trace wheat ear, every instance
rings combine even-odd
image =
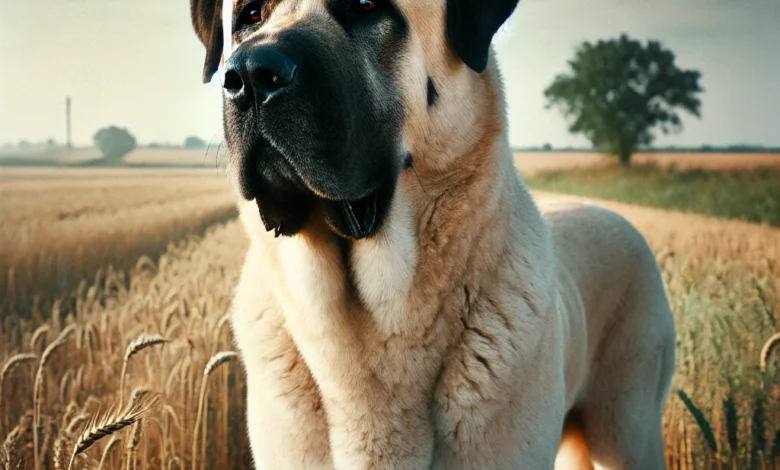
[[[169,342],[169,340],[159,335],[152,335],[142,334],[128,345],[125,351],[120,378],[120,407],[122,402],[124,394],[124,385],[127,365],[131,357],[144,349]]]
[[[111,435],[137,422],[149,413],[157,404],[159,400],[159,395],[145,389],[135,389],[128,405],[122,412],[110,411],[103,414],[96,414],[93,419],[76,441],[68,468],[70,470],[76,457],[88,449],[94,444],[106,436]]]
[[[38,451],[38,428],[42,396],[42,388],[45,368],[55,351],[66,343],[71,334],[75,331],[76,325],[72,324],[61,331],[57,338],[45,348],[41,356],[35,378],[33,393],[33,448],[34,466],[35,470],[40,470],[40,461]]]
[[[192,470],[196,470],[198,461],[197,456],[198,440],[201,421],[204,411],[206,396],[208,387],[208,380],[211,374],[221,365],[238,357],[238,353],[231,351],[224,351],[216,354],[209,360],[204,369],[200,392],[199,396],[198,409],[193,435],[192,454]],[[205,441],[206,437],[204,432],[203,440],[204,444],[201,453],[201,461],[205,459]]]
[[[3,385],[6,378],[16,367],[24,363],[33,361],[37,359],[37,355],[30,353],[21,353],[13,356],[6,360],[0,373],[0,412],[3,416],[0,422],[0,430],[4,431],[7,425],[5,411],[5,401],[3,398]],[[4,434],[0,432],[0,436]]]
[[[770,337],[767,341],[762,348],[760,355],[760,369],[762,373],[766,372],[766,371],[770,357],[773,351],[780,343],[780,332]]]
[[[38,356],[36,354],[28,353],[21,353],[10,357],[4,364],[2,370],[0,374],[0,394],[2,391],[2,385],[5,379],[18,365],[35,360]]]
[[[43,324],[36,329],[31,337],[30,344],[30,351],[37,351],[37,344],[39,340],[42,336],[47,334],[50,330],[50,326],[47,324]]]
[[[23,441],[24,437],[31,427],[32,423],[32,415],[29,411],[20,418],[19,423],[6,437],[2,447],[2,451],[5,455],[9,464],[13,459],[17,448]]]

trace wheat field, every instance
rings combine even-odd
[[[113,268],[99,255],[89,265],[101,267],[72,289],[74,294],[49,306],[42,301],[31,303],[32,312],[16,312],[5,299],[0,309],[0,469],[234,469],[251,467],[243,419],[245,389],[239,360],[233,353],[226,313],[248,241],[239,224],[228,211],[211,223],[201,211],[230,204],[223,180],[199,174],[164,175],[156,182],[152,174],[46,176],[44,169],[2,178],[0,210],[16,218],[3,224],[4,242],[16,245],[0,254],[0,262],[20,271],[4,257],[10,254],[23,267],[54,240],[62,244],[63,262],[83,263],[96,252],[78,247],[101,246],[120,261]],[[780,469],[780,395],[777,342],[769,342],[780,322],[780,229],[601,201],[596,202],[626,216],[649,240],[657,256],[678,323],[678,365],[664,423],[668,468],[676,470],[711,469]],[[179,242],[169,243],[173,226],[200,225],[209,227],[200,235],[180,237]],[[31,282],[25,292],[47,296],[58,284]],[[30,226],[28,245],[14,241],[15,228]],[[165,251],[158,257],[138,254],[155,243]],[[60,227],[72,218],[83,221],[68,231]],[[562,196],[535,192],[538,201]],[[6,194],[16,194],[15,204],[6,204]],[[4,294],[21,291],[12,283]]]
[[[28,311],[38,295],[53,292],[66,293],[74,290],[82,278],[92,276],[101,268],[113,267],[119,270],[131,267],[141,255],[158,256],[170,241],[201,232],[209,225],[235,217],[236,211],[223,174],[216,170],[66,169],[0,168],[0,292],[0,308],[4,311]]]
[[[663,168],[673,167],[681,170],[688,169],[717,170],[721,171],[736,170],[749,170],[768,167],[775,168],[780,167],[780,154],[774,153],[734,153],[662,152],[644,153],[640,152],[634,155],[631,160],[632,164],[641,165],[653,164]],[[532,174],[540,171],[585,168],[614,165],[617,161],[615,157],[593,152],[519,152],[514,154],[516,167],[524,174]]]

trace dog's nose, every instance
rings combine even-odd
[[[227,95],[232,99],[256,100],[259,104],[265,102],[293,82],[298,67],[293,60],[277,47],[267,46],[261,46],[234,54],[226,63],[223,87]]]

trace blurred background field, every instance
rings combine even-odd
[[[196,168],[212,167],[216,166],[216,155],[219,145],[215,143],[213,148],[207,149],[171,149],[137,148],[128,153],[124,158],[124,164],[128,166],[143,167],[155,167],[176,166]],[[101,158],[101,151],[95,147],[73,149],[61,148],[48,150],[44,149],[31,153],[21,153],[11,150],[4,152],[0,151],[0,165],[9,166],[42,166],[46,167],[59,166],[89,166],[90,162],[95,162]]]
[[[54,297],[67,296],[85,279],[91,279],[101,269],[123,270],[132,267],[141,256],[157,257],[172,243],[191,235],[199,235],[209,226],[236,217],[236,210],[223,175],[215,169],[188,170],[170,169],[0,167],[0,305],[0,311],[21,313],[29,311],[36,299],[48,306]]]

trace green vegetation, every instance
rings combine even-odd
[[[556,106],[569,121],[569,132],[583,134],[599,151],[617,156],[623,165],[628,166],[632,154],[639,148],[651,145],[656,127],[664,133],[681,130],[682,124],[676,110],[683,110],[699,118],[701,102],[697,95],[703,91],[699,83],[700,75],[699,71],[679,69],[675,63],[675,55],[656,41],[648,41],[646,45],[623,34],[619,38],[582,43],[576,50],[574,58],[568,62],[570,70],[568,74],[559,74],[544,92],[548,108]]]
[[[656,166],[644,165],[631,168],[612,167],[581,169],[574,171],[557,170],[539,173],[525,178],[530,187],[536,189],[606,199],[635,204],[700,213],[710,216],[770,224],[780,228],[780,169],[773,168],[750,170],[733,170],[727,171],[662,169]]]
[[[100,149],[106,162],[111,163],[120,163],[124,157],[135,149],[137,145],[136,139],[127,129],[114,126],[111,126],[101,129],[94,135],[93,139],[96,147]]]

